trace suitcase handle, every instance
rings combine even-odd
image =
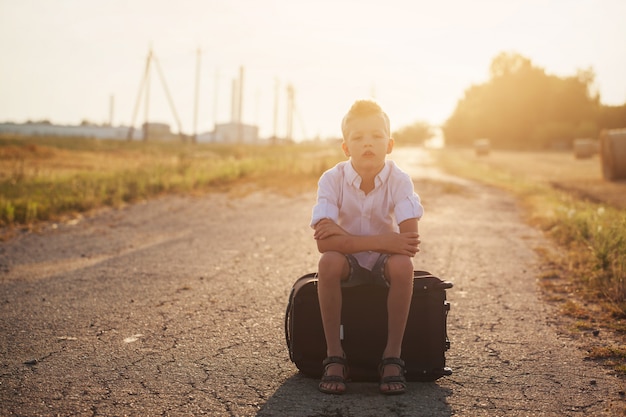
[[[440,283],[436,285],[437,289],[449,289],[453,287],[453,282],[443,281]]]

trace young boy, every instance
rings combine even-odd
[[[390,135],[390,123],[387,115],[375,101],[357,100],[342,120],[343,151],[349,159],[326,171],[319,180],[317,202],[313,209],[311,225],[321,255],[318,272],[318,294],[327,348],[327,357],[324,363],[324,374],[318,388],[324,393],[341,394],[345,392],[347,365],[340,338],[340,328],[342,297],[341,289],[342,281],[357,280],[367,277],[385,279],[389,288],[387,305],[388,313],[388,335],[380,366],[380,392],[384,394],[400,394],[405,392],[404,363],[400,358],[402,341],[411,301],[413,280],[413,266],[412,259],[419,250],[418,221],[424,213],[419,196],[415,194],[411,178],[386,157],[393,149],[394,141]]]

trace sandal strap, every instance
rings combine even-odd
[[[336,364],[344,366],[346,365],[346,360],[344,357],[338,356],[330,356],[325,359],[324,358],[323,364],[324,368],[328,367],[329,365]]]
[[[337,375],[323,375],[321,379],[322,384],[323,383],[330,382],[334,382],[344,384],[346,382],[344,377]]]
[[[318,388],[321,392],[329,394],[343,394],[345,391],[347,368],[346,361],[345,357],[339,356],[328,356],[323,362],[324,369],[324,373],[318,386]],[[333,365],[339,365],[343,367],[342,375],[327,375],[328,368]],[[343,389],[329,389],[321,386],[328,383],[335,383],[343,387]]]
[[[396,357],[388,357],[382,359],[381,364],[382,367],[389,365],[396,365],[402,368],[406,367],[405,366],[405,362],[400,358]]]
[[[379,367],[379,371],[381,376],[380,383],[380,389],[381,393],[388,395],[403,394],[406,390],[406,382],[405,373],[406,375],[405,362],[401,358],[393,357],[389,357],[387,358],[383,358],[381,362]],[[399,375],[382,376],[384,372],[384,367],[388,365],[393,365],[398,367],[400,371]],[[400,385],[400,388],[391,390],[392,389],[383,390],[383,385],[390,385],[392,384],[396,384]]]
[[[405,363],[401,358],[395,357],[386,357],[388,358],[383,358],[379,366],[379,373],[382,375],[385,366],[390,365],[394,365],[399,367],[401,375],[404,375],[406,372],[405,367]]]
[[[392,376],[382,377],[380,383],[383,384],[388,384],[397,383],[402,384],[404,387],[406,383],[406,380],[404,376],[400,375],[394,375],[396,376]]]

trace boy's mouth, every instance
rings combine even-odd
[[[370,151],[366,151],[361,155],[364,157],[372,157],[376,155],[372,152]]]

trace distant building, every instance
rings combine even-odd
[[[200,134],[198,136],[198,142],[204,142],[227,143],[231,144],[238,143],[255,144],[259,142],[259,130],[258,126],[239,123],[231,122],[229,123],[216,124],[213,132]]]
[[[165,123],[159,123],[152,122],[148,123],[144,123],[142,126],[143,131],[142,134],[142,139],[146,139],[147,134],[147,140],[168,141],[177,141],[181,139],[180,135],[174,134],[172,133],[169,125]]]
[[[48,122],[33,123],[29,122],[24,124],[14,123],[0,123],[0,134],[14,134],[26,136],[70,136],[100,139],[112,139],[127,140],[130,132],[133,140],[144,140],[146,132],[148,141],[181,141],[181,135],[172,133],[169,125],[164,123],[144,123],[141,128],[133,128],[125,126],[114,127],[110,126],[87,125],[73,126],[54,125]],[[253,144],[260,143],[258,126],[231,122],[229,123],[217,124],[212,132],[207,132],[197,135],[197,141],[204,143],[221,143],[234,144],[238,143]],[[185,136],[185,141],[192,138]]]
[[[29,122],[24,124],[12,123],[0,123],[0,133],[5,133],[16,134],[26,136],[76,136],[89,138],[106,139],[126,139],[130,128],[123,126],[116,127],[110,126],[83,125],[77,126],[71,126],[55,125],[45,122],[33,123]],[[133,139],[142,139],[142,133],[140,130],[133,133]]]

